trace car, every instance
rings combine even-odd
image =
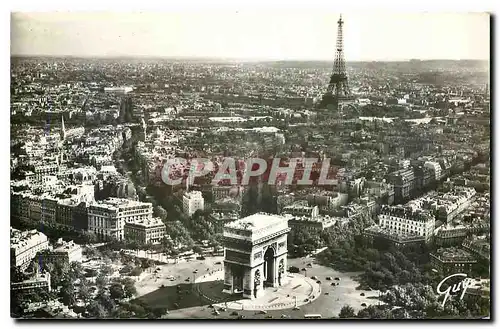
[[[268,315],[264,318],[268,319],[272,319],[274,317],[272,315]]]
[[[261,314],[267,314],[267,311],[263,310],[262,310],[258,313]]]
[[[365,296],[365,293],[361,293],[360,296]]]
[[[366,307],[367,306],[366,303],[362,303],[361,305],[362,307]]]
[[[325,295],[329,295],[329,292],[325,292]]]
[[[234,316],[238,316],[238,312],[234,311],[229,315]]]
[[[165,285],[163,284],[159,287],[161,288],[165,288]]]
[[[185,281],[187,282],[191,281],[190,280],[189,276],[188,279],[187,277]]]
[[[246,317],[244,315],[240,315],[239,314],[238,319],[243,319]]]
[[[315,280],[319,279],[315,276],[311,276],[311,279]]]
[[[321,281],[319,280],[317,280],[316,283],[321,284]]]
[[[290,266],[288,270],[289,273],[299,273],[300,271],[300,269],[299,268],[294,266]]]
[[[339,281],[342,280],[338,277],[336,277],[335,280]]]
[[[328,276],[327,275],[326,280],[331,281],[332,279],[332,277]]]
[[[291,317],[287,316],[289,315],[281,314],[281,318],[284,319],[288,319]]]
[[[336,283],[334,282],[330,284],[332,285],[330,286],[336,286]]]

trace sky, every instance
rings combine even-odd
[[[11,55],[39,55],[96,57],[109,56],[186,57],[209,57],[239,59],[280,60],[333,60],[337,33],[337,21],[340,13],[313,10],[263,11],[184,10],[165,12],[61,12],[11,13]],[[347,61],[371,61],[421,59],[490,59],[490,26],[489,15],[485,13],[443,13],[375,12],[366,13],[343,13],[345,57]]]

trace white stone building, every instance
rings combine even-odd
[[[113,238],[119,240],[124,240],[124,227],[125,223],[133,223],[139,221],[151,219],[153,211],[151,203],[147,203],[117,198],[110,198],[103,201],[95,201],[88,207],[88,229],[93,232],[103,239]]]
[[[185,193],[183,197],[183,210],[186,215],[191,216],[198,210],[204,210],[204,199],[201,192],[199,191],[191,191],[186,193]]]

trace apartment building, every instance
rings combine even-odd
[[[40,256],[42,261],[47,262],[58,262],[62,263],[81,262],[82,260],[82,250],[81,246],[77,244],[72,241],[65,242],[61,237],[56,243],[54,247],[40,252],[39,256]]]
[[[34,259],[38,252],[45,250],[49,248],[49,242],[46,235],[36,230],[25,231],[21,231],[11,228],[11,238],[10,242],[11,258],[11,265],[17,266],[24,270],[29,266],[30,262]]]
[[[166,226],[160,218],[154,218],[150,219],[147,219],[134,222],[125,223],[124,228],[124,237],[126,241],[131,242],[135,242],[142,245],[149,244],[156,244],[161,242],[166,233]]]
[[[380,227],[396,234],[414,234],[425,238],[426,240],[432,237],[435,225],[435,218],[428,211],[416,208],[405,206],[382,206],[378,218]]]
[[[201,192],[199,191],[193,191],[189,192],[186,192],[183,197],[183,209],[184,213],[188,216],[192,216],[197,210],[204,210],[204,199]]]
[[[124,240],[124,227],[125,223],[133,223],[139,221],[151,219],[153,211],[151,203],[147,203],[117,198],[110,198],[105,200],[92,202],[88,209],[88,229],[93,232],[102,239],[107,240],[109,239]]]

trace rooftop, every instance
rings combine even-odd
[[[287,219],[281,216],[269,214],[262,213],[258,213],[233,222],[229,223],[224,226],[231,228],[252,231],[252,232],[287,220]]]
[[[459,248],[451,247],[449,248],[440,248],[435,252],[431,254],[444,261],[459,260],[475,260],[475,258],[472,254],[465,250]]]
[[[189,191],[191,192],[186,192],[184,195],[184,197],[189,198],[202,198],[202,194],[201,191]]]
[[[108,199],[100,201],[96,201],[92,203],[92,206],[97,206],[107,208],[109,209],[122,208],[138,206],[152,206],[152,204],[143,202],[135,201],[123,198],[108,198]]]
[[[133,223],[127,223],[124,225],[130,225],[146,227],[152,227],[161,225],[165,226],[165,225],[161,219],[157,217],[149,219],[136,221]]]

